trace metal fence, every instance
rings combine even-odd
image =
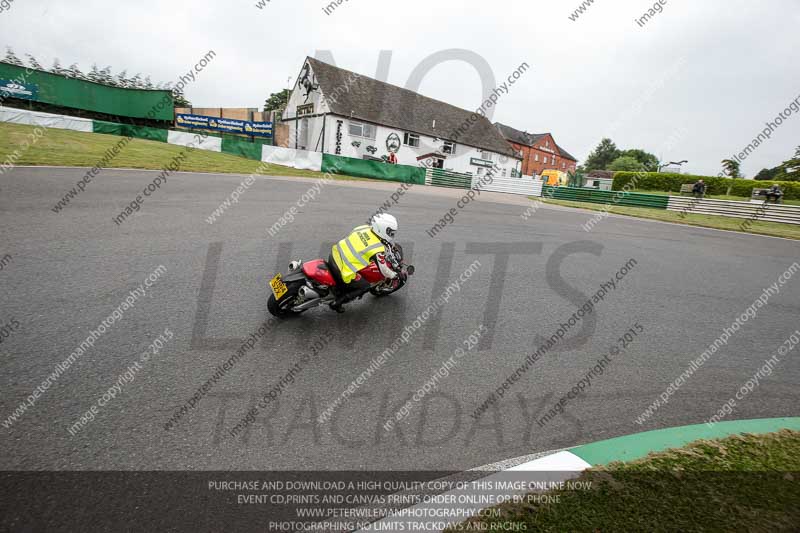
[[[762,221],[796,224],[800,224],[800,206],[757,203],[709,199],[697,199],[686,197],[680,197],[670,196],[667,210],[698,214],[703,214],[724,216]]]

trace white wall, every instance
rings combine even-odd
[[[301,76],[298,76],[294,86],[286,109],[283,114],[283,120],[292,119],[288,122],[290,126],[290,145],[286,148],[323,152],[320,137],[322,129],[322,116],[317,116],[330,112],[329,106],[320,90],[311,91],[306,98],[307,89],[301,85]],[[302,117],[295,122],[297,106],[313,105],[313,113],[311,117]],[[313,70],[309,67],[311,75],[309,79],[314,82]],[[302,133],[299,137],[295,137],[296,129]],[[301,69],[301,75],[305,69]]]
[[[324,145],[324,153],[336,154],[338,121],[342,121],[341,130],[341,156],[362,159],[366,156],[380,158],[389,154],[386,144],[389,136],[394,132],[403,142],[405,131],[377,125],[375,139],[351,135],[349,131],[350,119],[329,114],[325,119],[326,125]],[[455,155],[446,155],[443,168],[457,172],[478,174],[487,170],[478,171],[481,167],[471,164],[471,158],[483,159],[480,149],[456,143]],[[414,166],[420,166],[421,162],[417,158],[423,155],[442,151],[443,140],[436,140],[432,137],[420,135],[420,147],[402,145],[397,154],[399,164]],[[322,129],[323,117],[300,119],[300,128],[304,127],[302,123],[306,119],[309,136],[308,150],[321,150],[322,146],[318,143]],[[498,176],[506,175],[510,177],[513,169],[521,169],[521,161],[496,153],[491,153],[491,159],[500,169]],[[290,121],[290,139],[295,135],[295,121]],[[372,154],[367,147],[372,147],[376,149]],[[360,143],[357,147],[354,143]]]

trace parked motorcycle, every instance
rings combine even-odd
[[[269,284],[272,292],[268,300],[268,310],[274,316],[281,318],[298,315],[316,307],[333,303],[335,296],[333,288],[336,284],[327,261],[320,259],[306,262],[292,261],[286,274],[278,274],[270,280]],[[387,296],[401,289],[415,270],[413,266],[404,263],[402,248],[398,243],[386,248],[387,261],[398,275],[394,280],[386,280],[377,265],[373,262],[359,273],[356,279],[364,279],[371,285],[362,292],[354,295],[350,301],[363,298],[368,292],[377,297]]]

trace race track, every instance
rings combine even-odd
[[[387,299],[364,298],[341,316],[322,308],[273,328],[168,431],[163,426],[266,319],[267,280],[290,259],[312,259],[366,219],[397,189],[397,184],[334,181],[272,238],[267,231],[316,182],[312,180],[260,177],[213,226],[205,220],[245,177],[186,173],[174,175],[130,218],[118,226],[112,220],[155,176],[153,172],[105,170],[60,214],[50,209],[86,170],[18,168],[0,178],[0,257],[11,256],[0,272],[1,322],[19,321],[19,327],[0,344],[0,417],[4,420],[160,264],[167,270],[10,428],[0,428],[4,470],[423,470],[461,470],[521,455],[657,428],[704,422],[748,380],[800,324],[800,275],[796,275],[642,426],[633,420],[800,256],[799,242],[610,216],[589,233],[580,228],[593,213],[543,206],[527,221],[521,217],[530,200],[489,193],[459,212],[453,223],[433,239],[425,232],[457,202],[462,192],[415,186],[390,211],[401,220],[400,238],[418,271],[407,288]],[[730,419],[793,416],[800,399],[800,362],[788,356],[737,409]],[[554,349],[531,366],[497,404],[476,420],[471,414],[538,346],[537,336],[548,337],[632,258],[636,265]],[[327,423],[313,422],[455,278],[477,259],[481,266],[439,313],[423,324],[404,347],[365,381]],[[536,422],[596,364],[628,329],[639,323],[644,332],[561,414],[542,427]],[[381,426],[481,324],[489,332],[391,432]],[[167,327],[175,336],[75,437],[67,431]],[[237,438],[227,434],[254,404],[288,372],[315,341],[326,336],[334,338],[282,391],[280,398]]]

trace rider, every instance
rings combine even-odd
[[[398,224],[395,217],[387,213],[376,214],[370,221],[371,224],[357,227],[344,239],[335,244],[328,260],[336,285],[334,289],[336,297],[330,308],[338,312],[343,312],[341,305],[364,293],[370,287],[370,283],[357,274],[362,270],[369,267],[371,262],[375,262],[385,278],[394,280],[397,276],[387,258],[387,246],[391,247],[398,229]]]

